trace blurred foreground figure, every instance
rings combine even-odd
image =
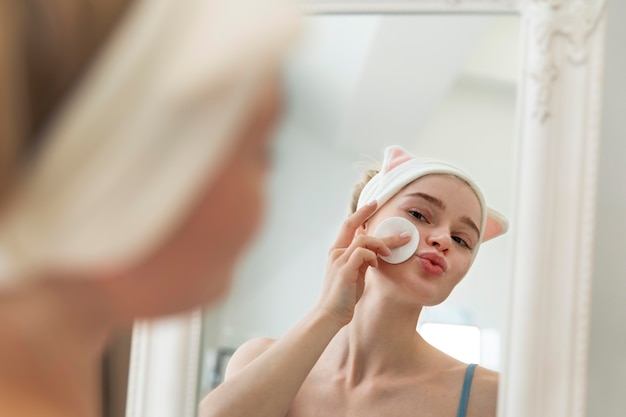
[[[128,327],[136,318],[155,317],[184,311],[219,298],[227,290],[236,261],[257,228],[262,217],[272,129],[281,110],[277,71],[297,29],[296,13],[277,0],[190,0],[183,2],[148,0],[0,1],[0,416],[97,416],[99,412],[99,359],[114,329]]]

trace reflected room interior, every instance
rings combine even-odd
[[[308,16],[300,45],[292,55],[284,71],[286,113],[279,129],[265,225],[242,261],[229,296],[204,314],[202,352],[198,399],[220,383],[228,360],[238,346],[254,337],[279,338],[313,307],[320,293],[327,252],[347,214],[353,185],[360,180],[363,171],[382,158],[383,147],[397,143],[416,155],[447,160],[467,171],[480,185],[489,204],[509,218],[513,218],[516,86],[518,78],[519,16],[452,16],[424,15],[404,16],[348,15],[326,16]],[[506,332],[513,224],[507,234],[483,245],[471,270],[443,304],[423,309],[418,328],[423,337],[441,350],[465,362],[474,362],[500,372],[502,341]]]

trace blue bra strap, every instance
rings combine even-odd
[[[469,399],[469,395],[472,381],[475,367],[478,365],[476,364],[471,364],[467,366],[464,379],[462,390],[461,397],[458,410],[457,417],[465,417],[467,409]]]

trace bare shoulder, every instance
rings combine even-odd
[[[496,417],[498,390],[499,374],[492,370],[477,365],[475,370],[470,392],[470,396],[468,406],[467,417]]]
[[[276,341],[276,339],[268,338],[255,338],[243,343],[235,352],[228,363],[225,375],[225,379],[227,379],[250,363],[273,345]]]

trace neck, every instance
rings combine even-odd
[[[9,415],[70,415],[99,416],[100,376],[101,356],[114,325],[108,317],[106,304],[101,298],[91,280],[74,280],[54,279],[40,281],[18,288],[0,292],[0,332],[2,339],[0,346],[0,402]]]
[[[346,376],[348,382],[355,385],[364,379],[377,376],[412,372],[425,364],[432,348],[420,337],[416,330],[417,323],[422,307],[408,301],[403,302],[396,286],[383,278],[367,280],[368,284],[361,299],[357,305],[353,319],[349,325],[343,328],[333,340],[327,352],[328,356]]]

